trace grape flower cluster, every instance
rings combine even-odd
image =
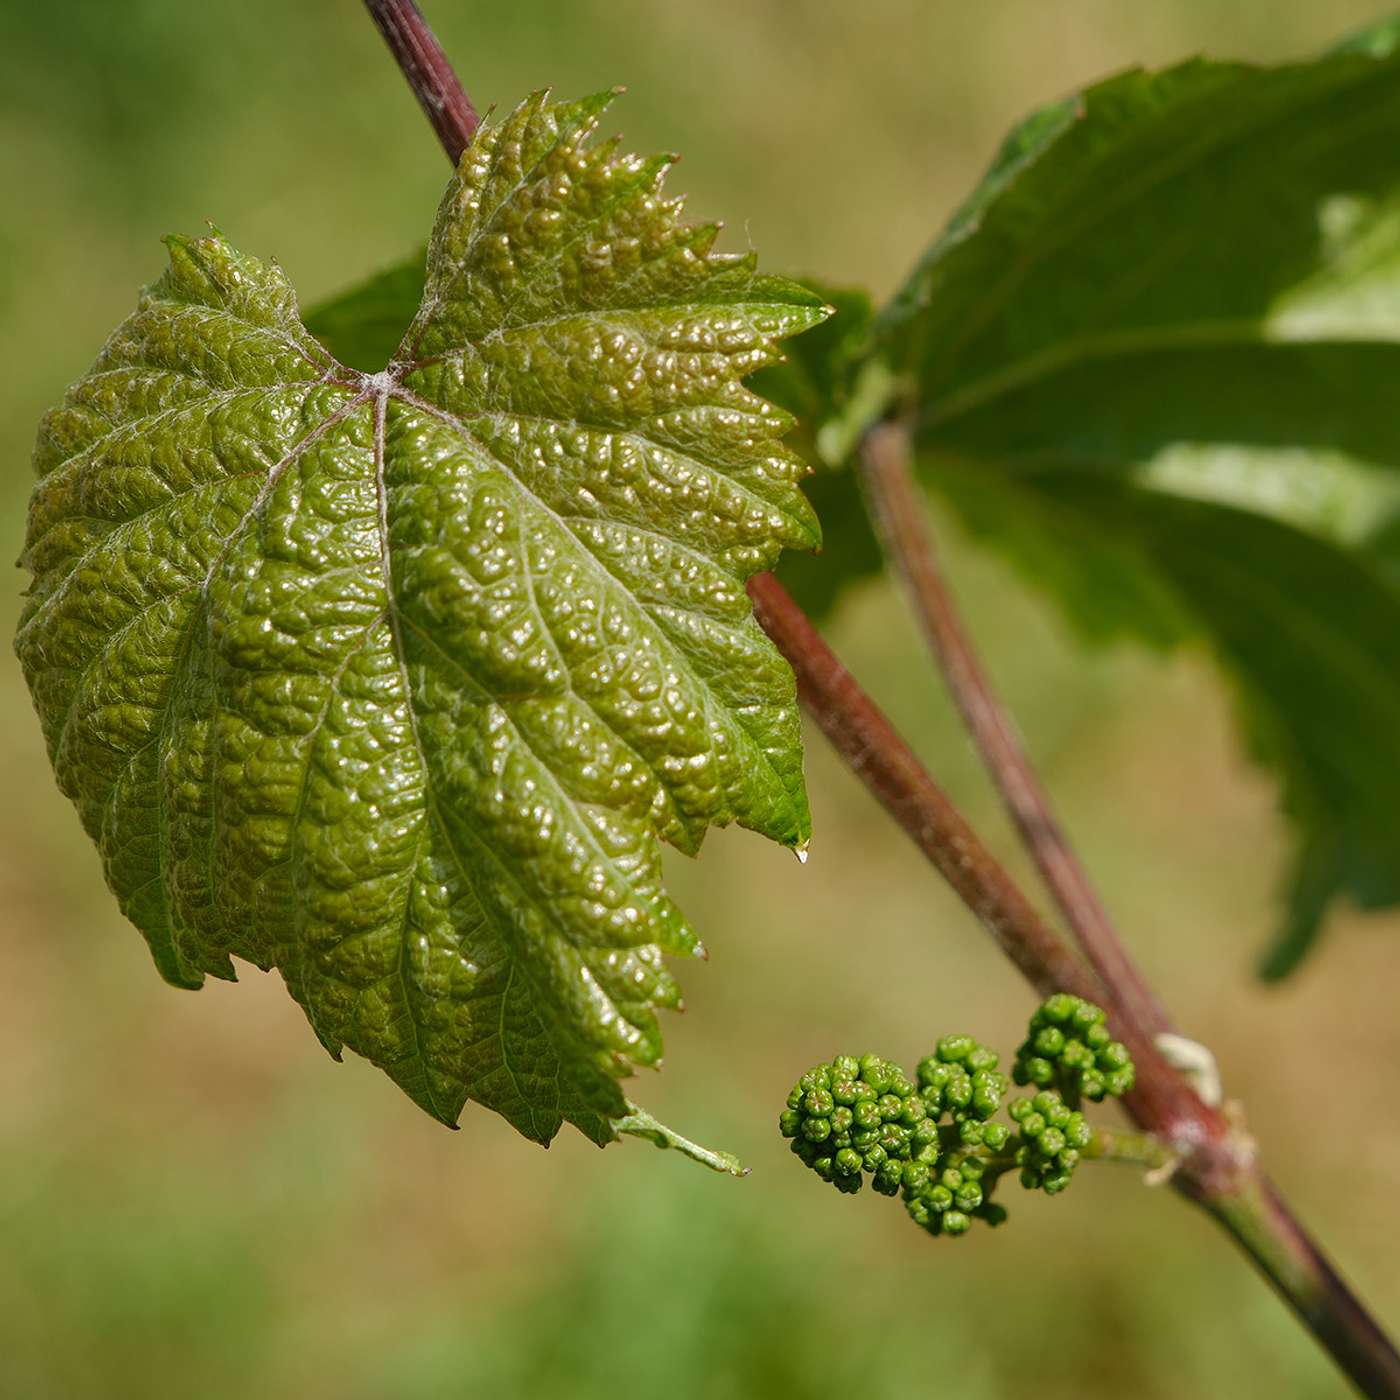
[[[990,1198],[1002,1175],[1015,1172],[1023,1187],[1053,1195],[1065,1189],[1094,1134],[1078,1107],[1081,1098],[1099,1099],[1131,1089],[1134,1069],[1126,1050],[1109,1036],[1101,1010],[1077,997],[1054,996],[1035,1011],[1011,1072],[1015,1083],[1037,1086],[1034,1095],[1006,1101],[1011,1080],[998,1070],[998,1056],[968,1035],[945,1036],[919,1065],[912,1081],[897,1064],[875,1055],[837,1057],[804,1073],[789,1095],[779,1126],[798,1159],[845,1194],[859,1191],[867,1175],[878,1194],[902,1196],[909,1218],[932,1235],[962,1235],[977,1218],[994,1227],[1006,1218],[1006,1209]],[[996,1121],[1004,1107],[1011,1122]]]
[[[781,1132],[792,1140],[792,1151],[807,1165],[844,1193],[859,1191],[865,1173],[871,1176],[873,1188],[885,1195],[897,1194],[908,1171],[937,1160],[938,1146],[936,1122],[929,1122],[926,1104],[899,1066],[874,1055],[860,1057],[840,1056],[805,1073],[788,1097],[788,1106],[780,1118]]]
[[[1081,1099],[1100,1101],[1106,1096],[1121,1096],[1134,1086],[1134,1067],[1126,1046],[1112,1039],[1101,1008],[1079,997],[1062,993],[1048,998],[1031,1016],[1026,1039],[1017,1051],[1012,1075],[1017,1084],[1057,1089],[1071,1107],[1077,1107]]]

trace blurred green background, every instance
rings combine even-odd
[[[668,1026],[668,1071],[636,1084],[635,1097],[686,1131],[741,1152],[754,1174],[739,1184],[630,1141],[601,1153],[567,1130],[546,1156],[480,1110],[447,1134],[363,1063],[331,1064],[274,976],[184,994],[164,987],[102,886],[97,859],[53,785],[22,681],[6,648],[0,688],[0,1395],[22,1397],[705,1397],[817,1397],[844,1383],[861,1395],[1225,1397],[1340,1395],[1343,1385],[1220,1236],[1165,1192],[1145,1192],[1129,1173],[1015,1205],[1011,1229],[933,1243],[869,1195],[842,1201],[791,1162],[772,1125],[788,1085],[807,1064],[838,1050],[874,1048],[911,1064],[941,1032],[965,1028],[1010,1050],[1031,998],[889,822],[814,738],[808,763],[817,834],[808,866],[742,832],[713,835],[699,863],[672,859],[673,890],[706,936],[713,961],[683,969],[690,1010]],[[1359,0],[992,0],[712,0],[705,5],[636,0],[432,1],[427,9],[478,104],[506,104],[547,83],[569,96],[623,81],[631,92],[610,116],[637,148],[685,152],[671,183],[776,269],[889,291],[1025,109],[1113,68],[1207,52],[1267,60],[1301,54],[1379,12]],[[0,523],[18,552],[33,427],[163,264],[158,236],[214,220],[245,249],[281,259],[308,305],[421,241],[447,170],[361,8],[350,1],[0,0],[0,435],[5,451]],[[1252,983],[1250,961],[1271,923],[1285,841],[1270,781],[1247,765],[1232,735],[1228,699],[1203,656],[1082,655],[1052,614],[947,528],[950,563],[995,673],[1134,946],[1191,1033],[1213,1045],[1283,1186],[1384,1319],[1400,1326],[1394,1183],[1400,1175],[1400,1103],[1382,1094],[1400,1060],[1400,919],[1338,916],[1314,962],[1282,989]],[[878,585],[851,597],[833,624],[834,640],[1001,851],[1022,868],[896,597]],[[3,608],[12,630],[19,575]]]

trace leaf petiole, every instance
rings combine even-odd
[[[750,1169],[743,1166],[733,1154],[708,1148],[685,1137],[661,1122],[644,1109],[629,1100],[627,1104],[630,1113],[625,1117],[613,1120],[613,1127],[618,1133],[645,1139],[660,1149],[675,1149],[685,1156],[715,1171],[738,1177],[748,1176]]]

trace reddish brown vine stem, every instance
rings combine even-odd
[[[445,53],[413,0],[365,0],[366,7],[394,56],[409,85],[453,164],[457,163],[479,125],[480,117],[461,85]]]
[[[861,463],[872,515],[888,556],[902,577],[955,702],[1037,868],[1080,945],[1123,1016],[1150,1036],[1170,1029],[1170,1018],[1121,942],[1095,888],[1060,827],[1012,721],[996,695],[963,626],[949,588],[939,568],[933,542],[924,524],[922,500],[912,477],[907,429],[894,422],[877,425],[862,440]]]
[[[1097,978],[1045,923],[775,578],[762,573],[748,582],[758,618],[795,670],[804,704],[854,771],[881,801],[996,938],[1000,946],[1039,991],[1068,990],[1099,1000],[1103,995]],[[1400,1400],[1400,1355],[1288,1210],[1275,1189],[1256,1168],[1251,1147],[1162,1060],[1143,1029],[1113,1007],[1116,1033],[1127,1042],[1139,1067],[1139,1086],[1124,1104],[1141,1126],[1159,1135],[1183,1157],[1173,1182],[1218,1219],[1362,1393],[1376,1400]],[[364,0],[454,165],[470,142],[480,120],[413,0]]]

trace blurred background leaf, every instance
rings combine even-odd
[[[1269,68],[1194,60],[1159,72],[1130,71],[1041,109],[1010,136],[987,175],[876,324],[874,351],[905,383],[922,471],[987,542],[1015,559],[1093,635],[1120,631],[1159,642],[1204,637],[1235,682],[1250,748],[1284,775],[1283,803],[1302,833],[1284,925],[1262,965],[1267,976],[1290,972],[1315,938],[1336,894],[1375,909],[1400,902],[1400,646],[1400,593],[1376,560],[1388,550],[1400,509],[1400,435],[1391,392],[1400,365],[1400,22],[1391,18],[1317,61]]]
[[[838,1046],[868,1047],[913,1063],[939,1033],[963,1028],[1010,1050],[1032,997],[816,736],[808,757],[816,836],[807,866],[740,833],[717,833],[698,862],[673,861],[667,878],[713,954],[690,978],[687,1015],[668,1019],[669,1069],[628,1091],[656,1114],[735,1148],[754,1173],[742,1182],[711,1176],[641,1143],[532,1150],[484,1112],[444,1133],[360,1064],[333,1065],[306,1041],[299,1013],[267,977],[187,995],[162,987],[110,898],[69,804],[55,791],[17,666],[0,669],[0,758],[10,795],[0,821],[0,1393],[89,1398],[524,1396],[814,1397],[859,1363],[871,1395],[920,1395],[954,1374],[959,1395],[1021,1399],[1033,1364],[1037,1396],[1339,1396],[1330,1367],[1212,1228],[1128,1175],[1019,1210],[1014,1229],[977,1240],[930,1241],[869,1199],[839,1200],[790,1161],[775,1118],[794,1076]],[[1357,0],[1197,0],[956,3],[952,0],[717,0],[702,8],[621,0],[511,5],[424,0],[477,101],[506,106],[546,82],[567,96],[628,83],[614,120],[635,148],[684,151],[671,180],[697,217],[728,216],[730,247],[758,246],[765,267],[888,295],[1023,112],[1126,63],[1165,64],[1198,49],[1276,62],[1313,50],[1380,9]],[[47,7],[0,0],[0,177],[13,196],[0,204],[0,429],[9,463],[0,515],[18,552],[34,424],[164,262],[158,237],[214,219],[233,239],[277,253],[311,306],[417,247],[446,179],[446,163],[367,20],[340,0],[193,6],[181,0],[75,0]],[[1266,933],[1284,856],[1272,781],[1240,759],[1226,693],[1196,653],[1123,648],[1086,655],[1058,615],[942,515],[949,566],[992,668],[1121,924],[1188,1031],[1212,1045],[1279,1178],[1385,1319],[1400,1321],[1400,1280],[1392,1264],[1400,1111],[1372,1087],[1400,1060],[1396,917],[1333,916],[1346,933],[1283,988],[1260,992],[1243,951]],[[850,591],[830,620],[833,640],[1002,854],[1024,869],[898,598],[878,580]],[[1052,1251],[1065,1260],[1048,1290],[1036,1270]],[[1351,1135],[1361,1113],[1373,1127],[1363,1155]],[[920,1019],[932,991],[940,1024]]]
[[[426,245],[404,260],[390,266],[306,312],[303,319],[307,327],[342,364],[373,373],[383,369],[395,353],[419,307],[425,282]]]
[[[868,580],[882,572],[885,563],[843,451],[834,462],[825,460],[821,439],[827,420],[839,418],[850,408],[845,399],[857,358],[864,349],[873,317],[872,299],[864,291],[831,288],[803,278],[825,297],[836,313],[821,326],[786,344],[787,363],[767,367],[750,378],[753,389],[787,410],[798,420],[790,441],[815,469],[803,486],[823,525],[821,551],[785,551],[774,571],[813,619],[825,623],[843,593],[854,583]]]

